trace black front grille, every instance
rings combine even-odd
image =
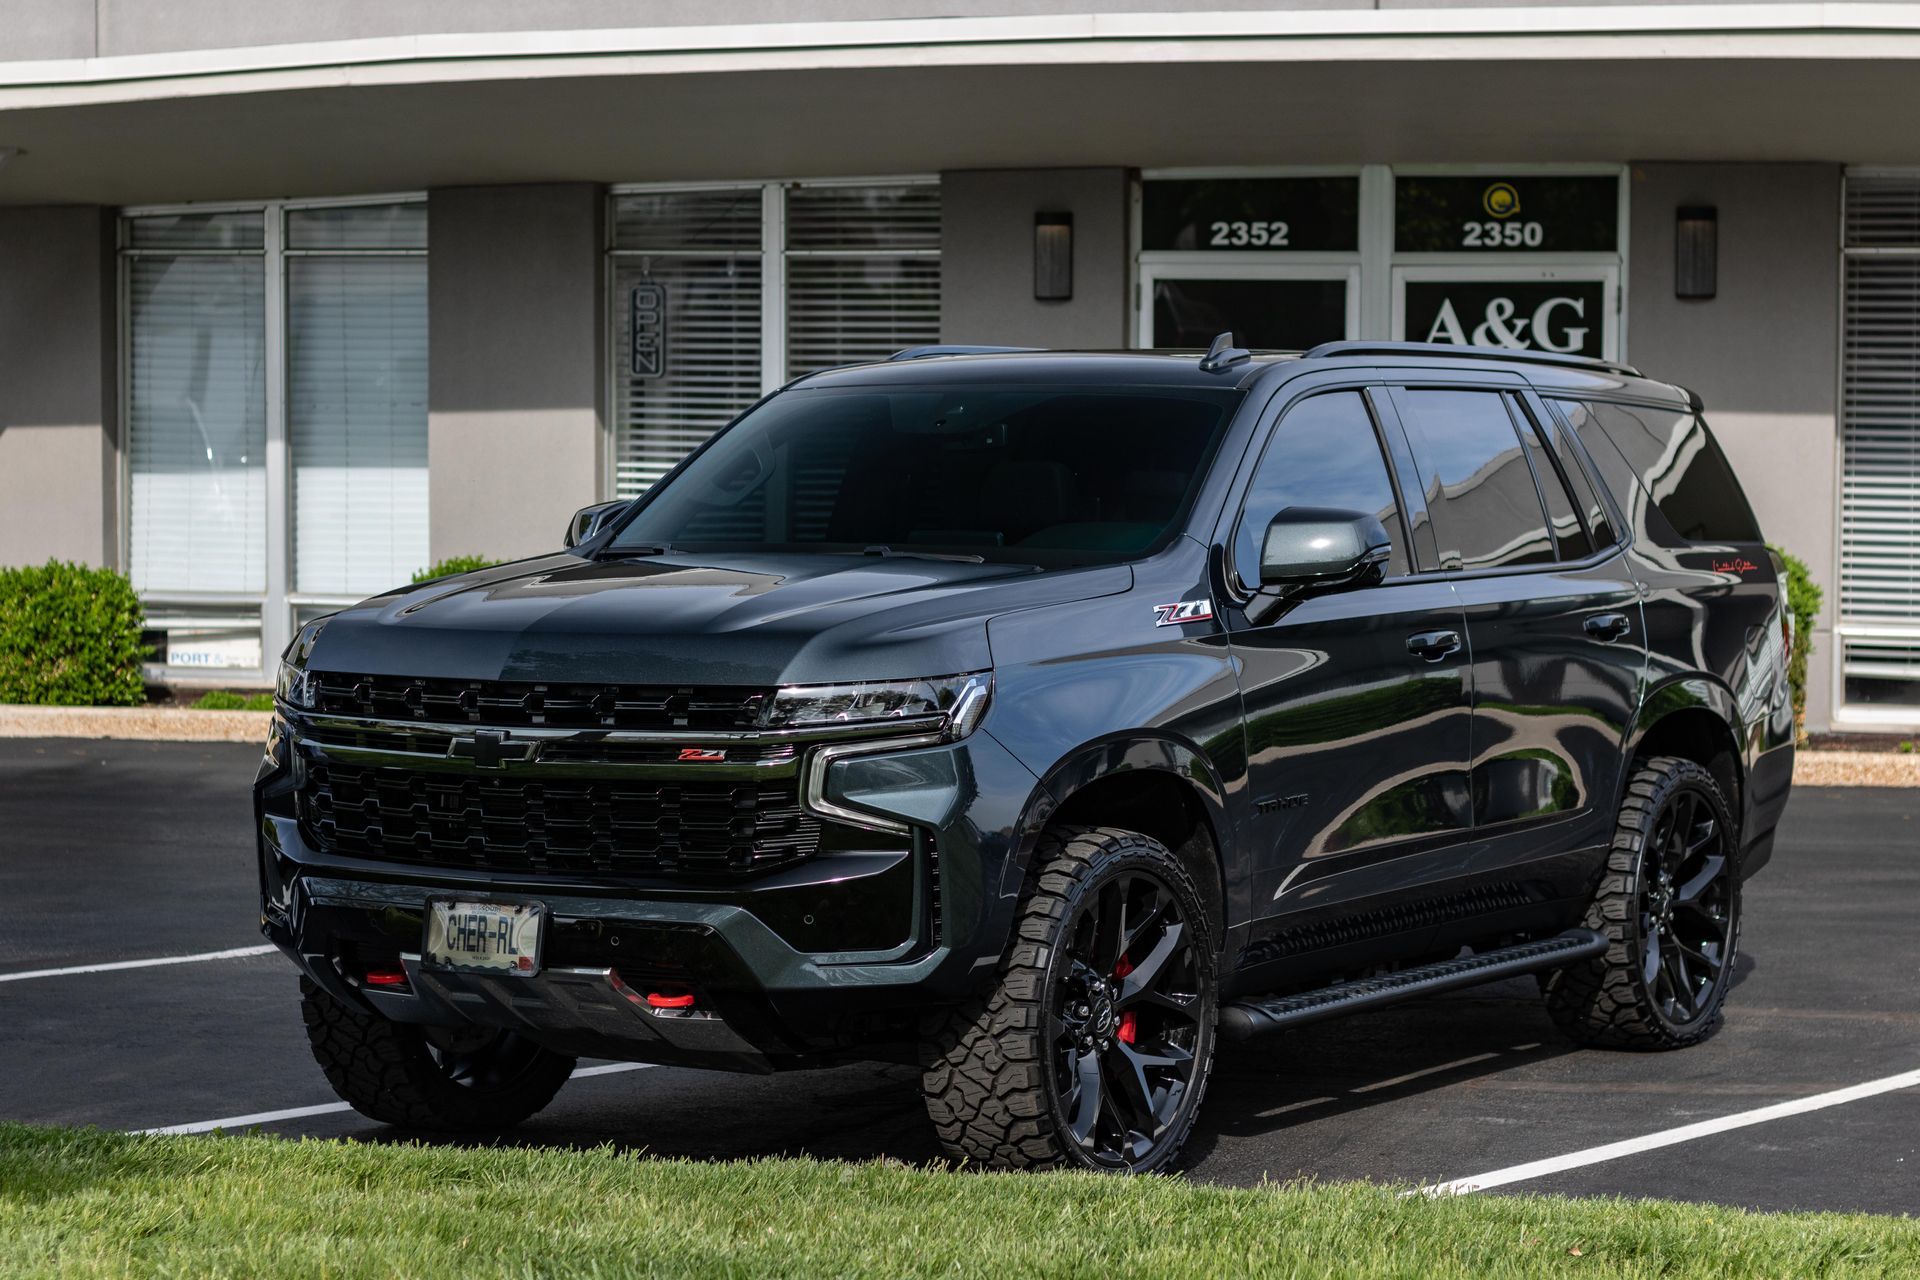
[[[345,855],[444,868],[575,876],[587,880],[658,876],[731,878],[798,862],[814,854],[820,840],[820,823],[800,808],[797,780],[790,774],[779,779],[542,778],[347,764],[315,754],[305,759],[300,818],[320,847]]]
[[[743,687],[616,685],[438,679],[317,672],[312,676],[315,711],[329,715],[450,723],[568,728],[735,732],[752,729],[772,690]]]

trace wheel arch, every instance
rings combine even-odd
[[[1228,828],[1225,784],[1211,760],[1193,743],[1163,733],[1118,734],[1081,745],[1047,770],[1021,818],[1016,854],[1009,864],[1002,894],[1022,894],[1041,831],[1056,823],[1122,827],[1156,839],[1181,858],[1208,899],[1208,905],[1222,937],[1227,927]]]
[[[1653,689],[1644,701],[1627,742],[1628,761],[1659,755],[1671,755],[1691,760],[1707,769],[1720,787],[1736,820],[1745,821],[1746,760],[1736,703],[1730,690],[1712,679],[1697,676],[1674,679]]]

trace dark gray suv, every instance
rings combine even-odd
[[[398,590],[306,627],[284,657],[273,741],[256,785],[264,931],[299,965],[312,1048],[338,1093],[371,1118],[409,1127],[491,1130],[544,1107],[583,1055],[762,1072],[873,1057],[919,1064],[933,1125],[953,1156],[1000,1167],[1167,1168],[1192,1128],[1220,1036],[1242,1038],[1493,978],[1536,973],[1553,1020],[1577,1043],[1623,1049],[1682,1048],[1718,1027],[1739,943],[1741,883],[1767,862],[1790,785],[1794,737],[1781,574],[1692,394],[1615,364],[1473,348],[1337,342],[1300,355],[1251,354],[1219,341],[1211,352],[1068,353],[936,348],[801,378],[721,431],[640,499],[583,512],[564,552]]]

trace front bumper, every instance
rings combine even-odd
[[[1000,893],[1023,815],[1035,794],[1036,779],[984,731],[952,744],[889,751],[884,744],[834,762],[815,796],[828,811],[876,816],[896,830],[879,850],[838,848],[775,871],[719,886],[658,882],[611,885],[522,873],[505,874],[343,857],[321,847],[296,811],[297,774],[309,756],[296,719],[256,784],[263,932],[332,995],[403,1022],[507,1028],[566,1054],[761,1071],[847,1058],[909,1055],[921,1013],[961,998],[997,966],[1011,924],[1013,901]],[[477,975],[430,968],[419,959],[428,898],[446,896],[544,903],[549,913],[542,971],[534,978]],[[644,997],[656,987],[695,995],[692,1011],[652,1009]],[[399,965],[405,985],[369,986],[366,972]]]

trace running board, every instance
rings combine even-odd
[[[1573,929],[1556,936],[1390,973],[1282,996],[1256,997],[1229,1002],[1219,1010],[1219,1033],[1226,1039],[1244,1040],[1282,1029],[1414,998],[1562,966],[1601,954],[1609,944],[1604,934],[1588,929]]]

